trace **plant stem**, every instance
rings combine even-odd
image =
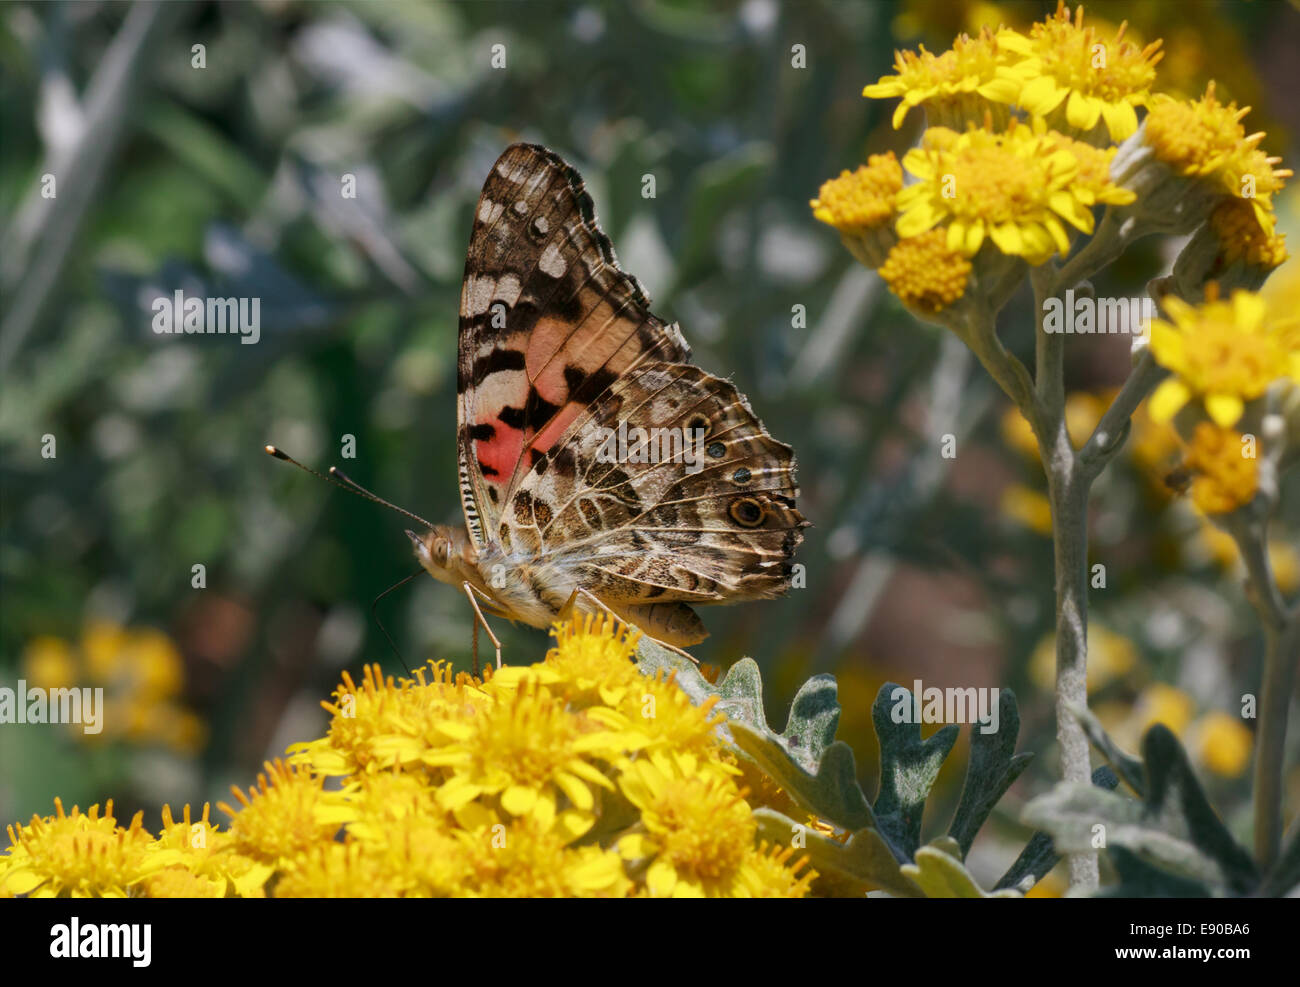
[[[1086,784],[1090,781],[1091,768],[1089,740],[1069,707],[1087,708],[1087,603],[1088,583],[1087,554],[1087,508],[1091,478],[1080,468],[1062,420],[1053,446],[1040,445],[1048,478],[1054,552],[1054,580],[1056,603],[1056,720],[1062,777],[1065,781]],[[1099,886],[1099,865],[1096,853],[1081,853],[1069,855],[1070,890],[1090,892]]]
[[[1258,612],[1265,631],[1265,652],[1256,741],[1254,827],[1255,853],[1260,869],[1266,872],[1281,851],[1283,775],[1287,722],[1295,669],[1300,652],[1300,605],[1288,613],[1273,576],[1268,555],[1266,529],[1263,520],[1258,522],[1234,527],[1233,532],[1247,570],[1253,604]]]
[[[1280,852],[1283,825],[1282,812],[1285,742],[1288,714],[1297,660],[1300,655],[1300,609],[1296,609],[1283,628],[1268,626],[1266,630],[1266,648],[1258,733],[1255,772],[1255,851],[1261,871],[1270,868]]]

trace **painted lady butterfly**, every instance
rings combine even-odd
[[[421,566],[439,580],[462,588],[501,655],[483,612],[545,628],[569,606],[581,611],[608,610],[670,647],[695,644],[708,635],[692,606],[781,596],[789,586],[792,556],[808,523],[797,509],[794,451],[771,437],[733,384],[694,367],[679,327],[656,318],[638,281],[619,269],[611,243],[599,227],[578,171],[543,146],[514,144],[503,153],[486,179],[476,210],[461,295],[458,366],[458,458],[465,527],[433,525],[421,535],[408,530]],[[677,455],[647,455],[646,435],[678,436]],[[610,456],[614,434],[635,437],[622,456]],[[690,458],[691,439],[698,438],[698,462]]]

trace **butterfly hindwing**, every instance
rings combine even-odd
[[[649,311],[649,301],[636,280],[619,269],[611,244],[596,223],[592,203],[577,172],[551,151],[536,145],[516,144],[506,149],[489,174],[477,204],[462,290],[458,358],[458,435],[460,483],[467,525],[478,547],[492,540],[509,497],[538,459],[549,452],[575,419],[618,378],[646,362],[686,362],[690,352],[676,325],[666,325]]]
[[[721,602],[779,596],[788,588],[792,556],[807,523],[794,505],[798,494],[793,451],[770,436],[732,384],[687,364],[646,364],[623,376],[571,424],[562,440],[541,458],[512,496],[496,536],[512,550],[540,558],[556,584],[578,584],[612,607]],[[650,449],[622,449],[613,457],[609,443],[622,426],[624,435],[652,437]],[[683,445],[685,435],[695,440],[693,453]]]

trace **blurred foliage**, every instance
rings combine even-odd
[[[704,611],[713,636],[696,654],[723,667],[748,654],[764,669],[770,712],[783,709],[810,674],[835,672],[844,711],[838,735],[861,753],[873,751],[871,702],[884,681],[1016,689],[1025,748],[1049,750],[1053,707],[1029,661],[1052,625],[1050,541],[1028,524],[1042,479],[1004,435],[1004,404],[960,345],[917,323],[811,219],[807,202],[824,178],[913,137],[889,128],[889,107],[861,99],[861,87],[888,71],[895,45],[945,47],[954,33],[989,19],[1025,24],[1052,5],[914,2],[296,3],[7,5],[0,13],[0,216],[5,227],[0,332],[0,682],[17,680],[34,639],[77,640],[88,621],[165,631],[184,658],[183,704],[207,721],[202,752],[87,750],[59,732],[0,727],[0,820],[116,793],[121,810],[216,798],[293,740],[318,735],[326,717],[318,705],[341,669],[377,659],[399,672],[369,602],[416,569],[400,518],[267,459],[267,441],[320,468],[336,462],[361,484],[434,521],[457,521],[454,388],[458,294],[471,212],[487,167],[511,140],[544,142],[581,168],[624,267],[644,282],[661,316],[680,320],[701,367],[734,379],[774,435],[797,448],[810,534],[800,553],[809,586],[780,601]],[[1229,555],[1209,544],[1188,505],[1156,490],[1136,454],[1097,488],[1093,549],[1112,575],[1094,599],[1096,622],[1127,642],[1137,661],[1098,687],[1125,708],[1155,682],[1186,693],[1197,711],[1231,710],[1258,679],[1259,641]],[[1196,93],[1211,76],[1272,132],[1268,146],[1295,161],[1296,108],[1269,96],[1295,77],[1300,18],[1286,3],[1101,3],[1088,9],[1166,42],[1166,85]],[[438,656],[467,667],[472,617],[461,596],[422,576],[377,602],[377,614],[410,666]],[[261,341],[153,335],[149,300],[176,291],[262,298]],[[1125,340],[1071,340],[1071,386],[1086,395],[1117,385],[1126,370]],[[1098,292],[1133,295],[1170,260],[1144,242],[1113,270]],[[930,800],[952,814],[969,754],[963,741],[937,778]],[[1032,327],[1027,298],[1015,301],[1008,342],[1024,356]],[[506,656],[534,653],[542,631],[501,627]],[[1246,807],[1240,774],[1224,769],[1214,804]],[[1046,756],[1013,789],[1022,803],[1051,773]],[[1283,227],[1299,238],[1294,195],[1279,205]],[[986,887],[1011,860],[972,863]],[[1028,832],[1000,808],[993,818],[1022,844]],[[940,436],[954,433],[960,452],[954,461],[939,456]],[[40,198],[43,174],[60,177],[56,199]],[[339,196],[342,175],[356,176],[357,199]],[[1295,293],[1294,261],[1273,279]],[[104,68],[125,50],[125,82]],[[506,68],[490,67],[495,44],[506,45]],[[345,435],[355,436],[356,459],[340,459]],[[641,198],[645,174],[656,176],[656,198]],[[42,458],[44,435],[56,437],[57,458]],[[206,589],[191,586],[196,563],[206,566]],[[194,68],[192,45],[205,45],[206,68]],[[1295,543],[1298,504],[1281,535]]]

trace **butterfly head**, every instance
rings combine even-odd
[[[458,586],[475,572],[473,556],[474,551],[465,529],[442,525],[433,525],[422,535],[408,529],[406,533],[412,542],[417,559],[425,570],[437,580]]]

